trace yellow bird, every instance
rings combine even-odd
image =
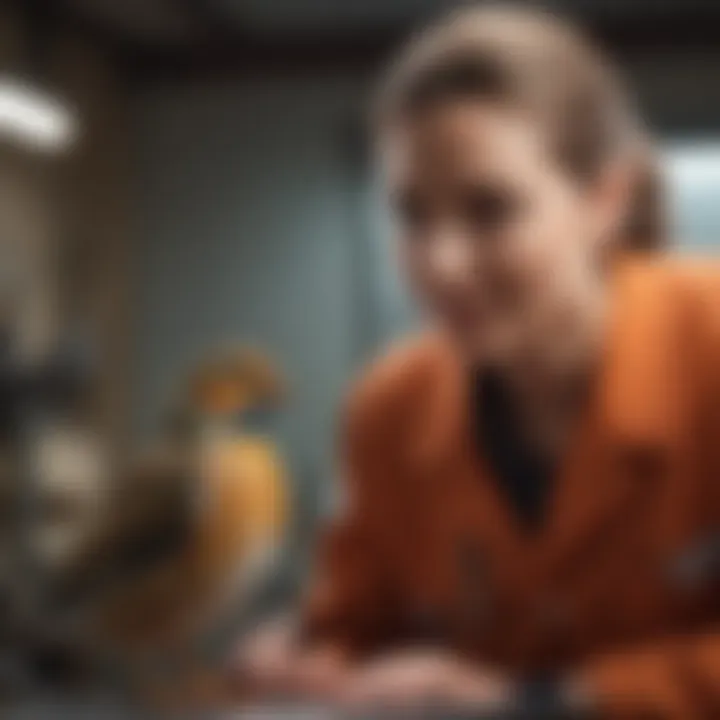
[[[146,563],[145,569],[126,573],[108,592],[99,614],[101,634],[108,646],[147,672],[166,664],[193,662],[193,648],[199,639],[230,614],[241,612],[244,603],[269,569],[282,541],[288,514],[288,482],[284,464],[273,438],[258,422],[263,414],[278,409],[285,393],[279,373],[261,353],[240,348],[213,356],[191,374],[172,413],[167,441],[131,475],[130,483],[120,490],[115,531],[108,547],[121,546],[133,535],[150,537],[159,546],[178,527],[180,540],[161,559]]]

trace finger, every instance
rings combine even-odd
[[[388,679],[381,674],[373,671],[369,673],[362,673],[343,685],[340,697],[341,704],[352,709],[361,710],[398,707],[407,704],[410,698],[407,688],[403,688],[397,680]]]

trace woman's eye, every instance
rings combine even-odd
[[[508,192],[490,188],[477,188],[467,194],[463,202],[463,214],[473,227],[486,231],[497,231],[512,221],[517,212],[519,204]]]

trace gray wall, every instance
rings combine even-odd
[[[290,405],[281,422],[280,434],[298,482],[309,489],[330,472],[336,409],[345,383],[359,357],[363,318],[356,313],[363,258],[357,239],[359,185],[352,150],[352,125],[358,115],[363,88],[355,81],[272,80],[153,89],[136,98],[136,117],[139,209],[135,258],[135,303],[134,424],[140,439],[151,437],[161,411],[182,374],[208,349],[229,339],[254,343],[268,349],[288,373],[292,390]]]

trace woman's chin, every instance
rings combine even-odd
[[[480,364],[496,366],[501,366],[509,362],[517,354],[518,342],[517,334],[506,328],[495,328],[473,333],[456,333],[455,338],[460,351],[467,359],[476,364]]]

